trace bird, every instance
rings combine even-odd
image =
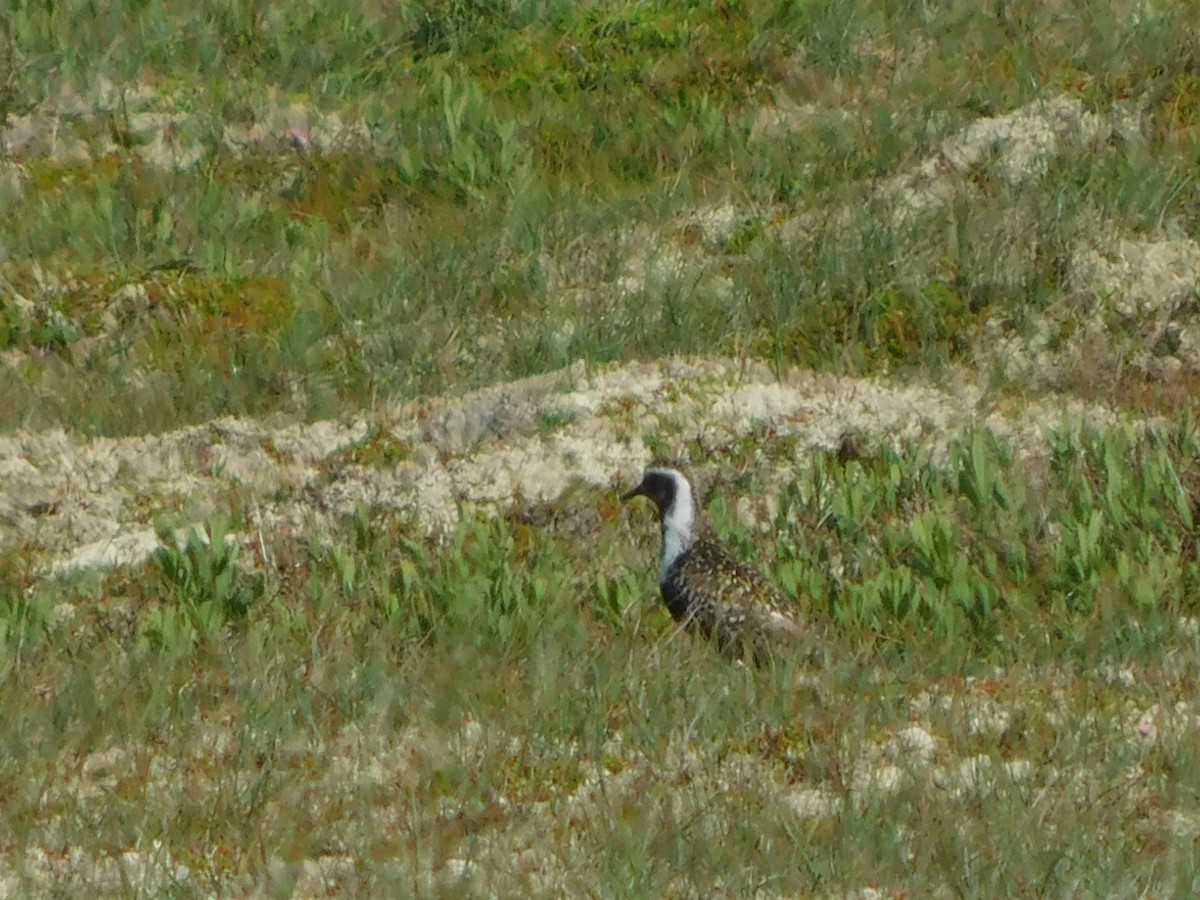
[[[715,638],[720,650],[728,657],[751,658],[760,665],[770,659],[781,645],[803,643],[812,636],[809,624],[796,603],[788,601],[762,574],[738,558],[699,524],[695,496],[691,483],[680,470],[655,465],[645,469],[641,483],[621,496],[622,503],[644,495],[657,506],[662,535],[662,555],[658,574],[662,598],[674,620],[708,640]]]

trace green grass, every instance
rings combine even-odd
[[[133,496],[161,514],[163,549],[139,568],[47,578],[38,534],[5,536],[0,565],[0,885],[31,895],[402,895],[841,896],[873,886],[884,894],[1193,896],[1200,814],[1196,748],[1198,435],[1192,373],[1166,380],[1140,369],[1141,333],[1107,298],[1080,299],[1069,273],[1081,243],[1195,237],[1200,230],[1198,13],[1186,4],[1096,3],[716,2],[192,3],[16,2],[0,27],[0,120],[15,145],[0,167],[0,432],[63,429],[86,438],[150,434],[233,415],[307,422],[359,415],[377,403],[455,394],[584,361],[591,367],[681,354],[724,355],[824,373],[954,384],[969,372],[988,388],[979,416],[1037,400],[1043,384],[1005,373],[995,340],[1050,331],[1057,350],[1099,322],[1103,346],[1088,347],[1060,380],[1063,390],[1159,420],[1098,431],[1064,426],[1039,457],[982,429],[958,437],[944,457],[931,445],[815,456],[767,427],[714,451],[666,428],[634,436],[651,448],[686,452],[721,484],[706,512],[722,534],[804,602],[829,636],[830,664],[747,670],[673,629],[654,586],[657,533],[648,515],[578,486],[551,508],[520,501],[490,516],[472,511],[437,539],[406,514],[366,507],[325,533],[256,533],[253,486],[234,486],[197,533],[177,544],[165,528],[193,523],[204,498]],[[996,163],[971,169],[925,215],[898,217],[886,191],[974,122],[1064,94],[1101,118],[1130,114],[1143,135],[1063,148],[1023,180]],[[377,425],[330,463],[387,472],[423,459],[426,448]],[[588,424],[583,414],[540,411],[527,429],[539,441]],[[899,734],[918,725],[936,741],[928,761],[896,748]],[[123,880],[96,868],[139,852]],[[1184,346],[1176,333],[1153,351],[1170,357]],[[821,812],[797,812],[805,790]]]
[[[66,90],[77,107],[41,125],[63,147],[75,140],[91,159],[18,151],[23,177],[3,230],[5,288],[34,302],[35,314],[7,312],[4,344],[26,357],[3,375],[9,395],[0,425],[71,423],[99,434],[135,433],[181,421],[278,409],[320,419],[376,390],[397,397],[454,391],[583,359],[600,362],[673,352],[752,350],[775,362],[861,373],[887,367],[922,371],[961,359],[981,318],[1004,318],[1053,305],[1063,292],[1061,258],[1101,218],[1141,233],[1194,215],[1194,83],[1180,40],[1199,24],[1182,9],[1139,18],[1131,5],[1007,7],[1003,16],[957,4],[938,12],[845,1],[834,4],[740,3],[694,9],[684,4],[453,4],[443,10],[299,4],[288,14],[253,3],[219,2],[175,13],[154,2],[102,13],[86,2],[23,7],[13,19],[4,108],[10,124]],[[976,172],[974,194],[915,225],[893,226],[869,199],[873,180],[902,173],[982,113],[997,114],[1064,90],[1102,116],[1124,101],[1147,116],[1149,145],[1120,144],[1055,159],[1045,177],[1015,188]],[[281,306],[296,312],[280,333],[239,336],[232,349],[260,359],[253,341],[267,339],[272,377],[248,375],[238,360],[205,358],[203,334],[181,361],[130,362],[108,316],[112,283],[138,283],[154,265],[188,260],[231,317],[248,280],[275,279]],[[733,202],[747,218],[730,236],[695,247],[687,221],[700,204]],[[782,100],[812,109],[809,125],[764,139],[753,123]],[[196,162],[179,170],[148,162],[142,148],[162,136]],[[145,354],[178,355],[181,336],[173,325],[146,337]],[[786,239],[777,224],[790,214],[818,216],[809,240]],[[81,277],[67,299],[53,283],[28,288],[36,270]],[[678,274],[644,278],[638,265],[681,252]],[[258,125],[262,141],[235,153],[225,131]],[[292,150],[288,129],[308,125],[318,153]],[[50,308],[74,326],[51,334],[37,324]],[[82,352],[76,346],[93,331],[87,312],[110,324]]]
[[[1198,437],[1193,425],[1173,434],[1062,436],[1034,493],[1026,467],[982,432],[954,446],[943,468],[918,455],[876,454],[844,465],[818,458],[778,500],[779,556],[768,571],[790,592],[809,597],[815,622],[830,632],[831,663],[799,687],[797,662],[762,671],[731,665],[707,646],[676,634],[654,595],[651,522],[590,495],[550,518],[467,519],[439,543],[417,537],[405,519],[363,511],[321,541],[274,541],[264,561],[255,542],[226,545],[221,524],[136,571],[41,583],[5,598],[1,621],[7,654],[0,699],[6,718],[1,819],[15,849],[61,840],[103,856],[155,839],[193,873],[183,892],[269,878],[268,869],[334,852],[353,858],[355,877],[376,890],[431,890],[428,872],[464,858],[515,890],[533,890],[532,870],[553,872],[556,885],[611,894],[745,892],[762,883],[782,892],[846,891],[869,883],[918,895],[946,885],[968,892],[1087,889],[1190,891],[1193,845],[1171,832],[1171,822],[1199,815],[1190,684],[1197,671],[1196,615],[1195,494]],[[903,782],[893,791],[863,787],[888,740],[916,722],[942,744],[929,766],[896,758]],[[814,820],[796,816],[784,798],[799,789],[823,790],[832,810]],[[721,495],[708,508],[719,530],[750,551]],[[772,486],[764,463],[741,468],[739,487],[753,497]],[[1005,717],[994,729],[972,725],[972,715],[995,708]],[[964,787],[964,765],[989,773],[978,788]],[[1132,672],[1117,690],[1104,671]]]

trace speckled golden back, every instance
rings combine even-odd
[[[715,636],[723,650],[741,655],[749,643],[757,656],[766,651],[768,645],[780,639],[800,640],[807,636],[808,629],[797,603],[789,601],[759,572],[737,559],[715,539],[704,538],[696,541],[672,566],[662,584],[663,599],[675,619],[693,626],[706,637]]]

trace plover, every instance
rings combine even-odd
[[[805,642],[811,632],[800,610],[758,572],[739,560],[717,540],[701,532],[692,485],[682,473],[672,468],[648,467],[640,484],[620,497],[623,502],[637,496],[648,496],[657,506],[662,532],[662,554],[659,576],[662,598],[674,619],[707,638],[715,637],[722,652],[732,656],[750,656],[762,663],[779,644]]]

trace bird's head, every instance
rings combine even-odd
[[[665,528],[674,523],[690,531],[694,515],[693,494],[690,482],[680,471],[671,468],[651,467],[645,470],[642,480],[638,485],[621,496],[623,502],[638,496],[648,497],[656,504],[660,519]]]

